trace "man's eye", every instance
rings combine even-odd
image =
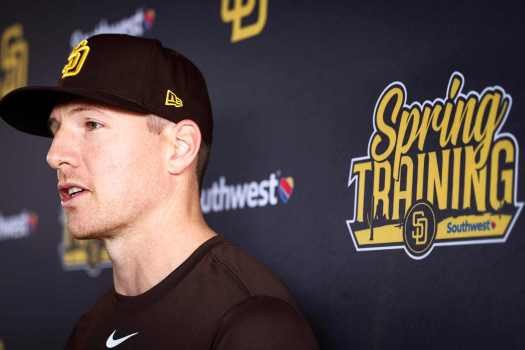
[[[50,119],[47,124],[48,125],[48,129],[51,135],[54,136],[58,127],[58,123],[55,120],[51,119]]]
[[[86,125],[87,128],[91,130],[100,128],[101,126],[102,128],[102,124],[99,123],[94,121],[86,121],[85,125]]]

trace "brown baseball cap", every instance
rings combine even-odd
[[[212,141],[213,123],[211,105],[205,80],[201,72],[190,60],[174,50],[162,46],[160,40],[137,37],[123,34],[98,34],[83,40],[73,48],[62,71],[57,86],[31,86],[15,89],[0,99],[0,116],[9,124],[19,130],[31,134],[48,137],[53,137],[47,125],[49,116],[54,106],[63,99],[82,98],[140,113],[154,114],[174,122],[189,118],[197,123],[201,131],[203,141],[209,146]]]

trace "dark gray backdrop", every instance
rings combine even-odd
[[[228,185],[259,181],[278,171],[281,177],[294,177],[295,189],[287,204],[207,214],[210,225],[271,267],[289,286],[310,321],[323,349],[383,348],[518,348],[524,346],[525,277],[522,269],[525,264],[524,218],[520,216],[506,243],[437,248],[423,261],[412,260],[401,250],[369,252],[357,252],[345,223],[353,216],[354,192],[347,185],[350,159],[365,155],[372,130],[372,113],[378,96],[389,83],[400,80],[407,86],[410,102],[443,97],[450,74],[457,69],[465,76],[467,92],[498,84],[511,94],[514,103],[503,129],[514,134],[519,143],[524,142],[524,97],[523,2],[425,2],[283,1],[269,0],[268,21],[261,35],[234,44],[230,43],[231,25],[220,21],[220,1],[112,1],[103,3],[64,1],[51,3],[22,0],[3,2],[0,6],[0,32],[15,22],[22,24],[29,47],[29,85],[54,84],[70,50],[69,39],[74,30],[92,31],[104,17],[111,24],[132,15],[139,8],[155,10],[155,23],[143,36],[156,38],[191,57],[207,77],[216,122],[214,147],[204,188],[224,175]],[[0,128],[1,151],[0,213],[6,217],[28,210],[38,214],[38,227],[26,238],[0,241],[0,337],[6,349],[61,348],[74,322],[112,282],[111,269],[104,269],[94,278],[83,270],[67,271],[62,265],[57,248],[62,240],[60,205],[55,189],[57,176],[44,163],[49,140],[22,135],[3,124]],[[522,199],[523,175],[518,173],[518,199]],[[257,20],[252,15],[246,22]]]

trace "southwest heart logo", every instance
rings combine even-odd
[[[147,30],[151,29],[155,20],[155,10],[153,9],[148,9],[144,11],[144,26]]]
[[[31,231],[34,231],[36,228],[38,224],[38,215],[34,213],[30,213],[28,217],[28,223]]]
[[[293,177],[285,177],[287,178],[282,178],[280,179],[278,191],[279,197],[283,203],[287,203],[291,196],[293,192],[294,188],[294,181]]]

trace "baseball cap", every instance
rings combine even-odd
[[[82,98],[140,113],[154,114],[174,122],[187,119],[195,120],[201,131],[203,141],[209,146],[212,141],[213,121],[210,101],[205,80],[201,72],[190,60],[174,50],[162,46],[160,40],[137,37],[123,34],[97,34],[81,41],[72,50],[62,70],[57,86],[31,86],[15,89],[0,99],[0,116],[9,124],[19,130],[31,134],[48,137],[52,137],[47,124],[49,116],[54,106],[62,100],[72,98]]]

